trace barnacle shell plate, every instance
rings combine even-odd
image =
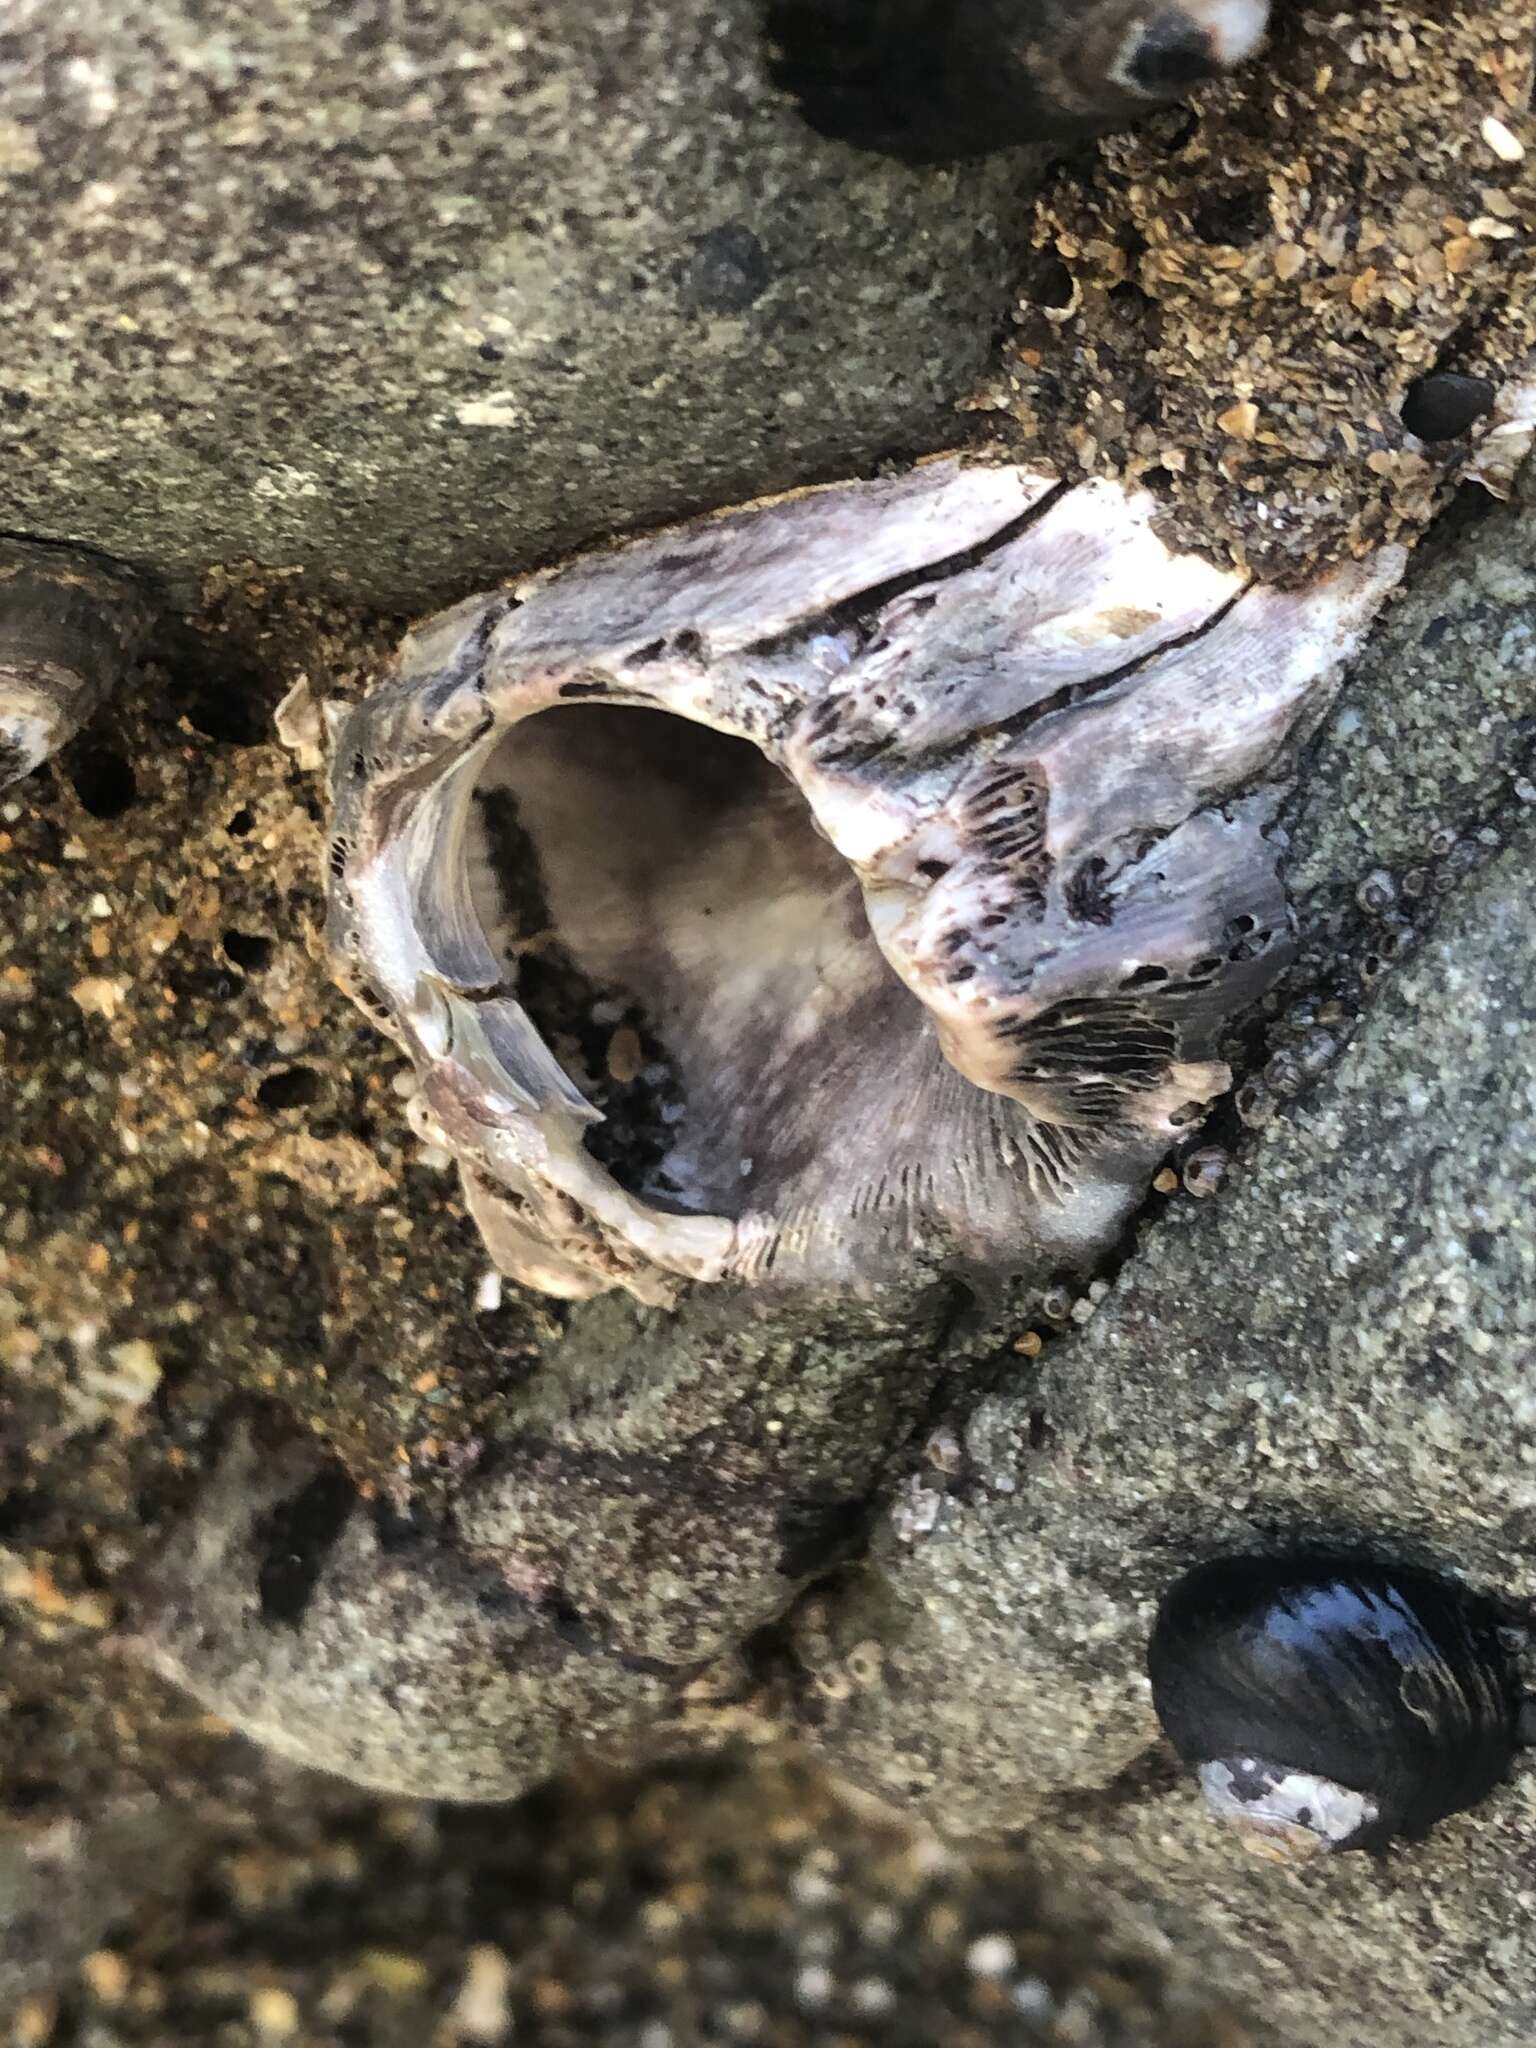
[[[1297,592],[1269,589],[1162,545],[1147,494],[947,457],[900,476],[800,493],[630,544],[457,607],[409,637],[395,672],[339,728],[334,751],[330,938],[344,985],[409,1051],[422,1081],[417,1116],[452,1149],[492,1255],[516,1279],[573,1297],[619,1283],[644,1300],[669,1301],[682,1280],[876,1281],[917,1255],[1011,1269],[1027,1248],[1079,1260],[1115,1228],[1170,1141],[1229,1080],[1214,1048],[1221,1022],[1270,984],[1290,946],[1273,824],[1298,741],[1310,731],[1402,559],[1393,549]],[[536,871],[552,943],[595,994],[631,1003],[674,1071],[678,1096],[649,1167],[615,1174],[597,1153],[581,1061],[530,1013],[528,944],[509,936],[489,814],[493,797],[516,817],[514,867]]]

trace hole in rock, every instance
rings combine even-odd
[[[166,619],[159,629],[154,652],[166,672],[168,701],[193,730],[209,740],[242,747],[263,744],[273,740],[272,715],[279,690],[278,679],[238,642],[220,631],[193,626],[185,620]]]
[[[1262,237],[1270,227],[1268,191],[1232,184],[1214,188],[1193,211],[1191,222],[1195,235],[1209,246],[1248,246]]]
[[[1021,296],[1029,303],[1042,309],[1059,310],[1071,306],[1074,295],[1073,276],[1064,261],[1053,251],[1039,251],[1026,265],[1021,282]]]
[[[624,1187],[660,1207],[736,1215],[767,1202],[853,1199],[860,1181],[920,1173],[933,1152],[935,1114],[980,1097],[946,1067],[925,1013],[878,952],[854,874],[818,831],[801,793],[750,744],[657,710],[589,704],[551,709],[515,726],[490,760],[476,792],[480,842],[470,875],[479,917],[536,1028],[604,1121],[588,1127],[584,1143]]]
[[[276,1071],[263,1080],[256,1092],[257,1101],[262,1107],[270,1109],[285,1109],[313,1104],[320,1096],[322,1085],[320,1077],[313,1069],[303,1066],[293,1066]]]
[[[273,941],[265,935],[245,932],[230,927],[223,932],[221,942],[226,957],[236,966],[249,971],[259,971],[270,963],[273,950]]]
[[[256,1582],[261,1618],[267,1623],[299,1624],[332,1549],[342,1533],[356,1499],[355,1489],[341,1471],[327,1467],[292,1497],[279,1503],[262,1519],[255,1532],[257,1552]]]
[[[271,738],[270,719],[264,708],[242,693],[237,682],[222,690],[210,687],[196,693],[183,707],[188,724],[202,736],[226,744],[242,747],[256,746]]]
[[[109,820],[123,815],[134,803],[138,792],[133,767],[126,757],[111,748],[93,747],[74,754],[68,771],[71,784],[84,809],[95,818]]]

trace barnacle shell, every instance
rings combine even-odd
[[[1124,123],[1245,61],[1259,47],[1267,27],[1270,0],[1175,0],[1149,9],[1144,0],[772,0],[767,17],[774,81],[793,94],[810,125],[831,137],[918,163],[966,158],[1015,144],[1082,135]]]
[[[1470,480],[1480,483],[1492,496],[1505,501],[1515,494],[1516,483],[1536,444],[1536,360],[1532,360],[1500,388],[1495,398],[1492,418],[1466,472]]]
[[[116,564],[81,550],[25,541],[0,539],[0,789],[28,774],[73,736],[124,675],[140,646],[149,621],[148,602],[130,574]]]
[[[395,673],[346,719],[335,739],[329,935],[343,983],[416,1062],[418,1120],[453,1151],[491,1253],[512,1277],[572,1297],[617,1284],[664,1302],[683,1280],[877,1281],[918,1257],[1012,1271],[1026,1248],[1080,1261],[1118,1225],[1172,1139],[1229,1081],[1215,1050],[1220,1024],[1269,986],[1291,943],[1272,829],[1289,764],[1402,560],[1393,550],[1299,592],[1264,588],[1161,544],[1147,495],[946,457],[900,476],[776,500],[604,553],[432,619],[407,640]],[[588,1089],[641,1138],[616,1158]],[[604,1017],[618,1024],[605,1061],[582,1042]]]
[[[1424,1572],[1314,1554],[1281,1560],[1225,1559],[1202,1565],[1178,1581],[1162,1602],[1149,1650],[1154,1703],[1171,1743],[1196,1768],[1211,1811],[1236,1830],[1246,1847],[1269,1860],[1293,1862],[1323,1850],[1378,1847],[1397,1837],[1418,1837],[1443,1816],[1480,1801],[1507,1771],[1515,1746],[1519,1693],[1491,1611],[1452,1585]]]

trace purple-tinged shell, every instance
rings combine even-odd
[[[594,555],[431,619],[407,639],[394,673],[339,726],[334,747],[329,937],[343,983],[416,1064],[418,1122],[453,1153],[493,1258],[514,1279],[574,1298],[616,1285],[663,1303],[687,1280],[870,1285],[917,1259],[1004,1274],[1036,1254],[1080,1264],[1118,1228],[1162,1155],[1230,1081],[1217,1049],[1223,1023],[1269,987],[1292,947],[1273,824],[1295,759],[1404,558],[1395,548],[1297,591],[1268,588],[1163,546],[1148,494],[947,457],[898,476],[773,500]]]

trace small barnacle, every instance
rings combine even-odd
[[[958,1435],[952,1427],[945,1425],[935,1431],[926,1444],[924,1454],[928,1462],[941,1473],[952,1475],[960,1471],[963,1461],[963,1449]]]
[[[883,480],[811,490],[608,551],[429,621],[408,640],[395,673],[348,717],[333,752],[329,939],[343,985],[389,1010],[494,1260],[509,1277],[573,1298],[614,1286],[665,1303],[690,1279],[869,1287],[926,1261],[997,1275],[1030,1262],[1076,1271],[1125,1219],[1171,1143],[1230,1082],[1216,1048],[1225,1021],[1274,984],[1292,944],[1272,827],[1297,752],[1403,558],[1393,549],[1295,592],[1271,589],[1164,546],[1148,494],[948,457]]]
[[[1314,1026],[1306,1032],[1295,1049],[1295,1056],[1299,1072],[1305,1081],[1315,1080],[1331,1066],[1339,1054],[1339,1040],[1334,1033],[1320,1026]]]
[[[1390,871],[1378,867],[1365,877],[1356,889],[1356,900],[1362,911],[1371,916],[1380,916],[1392,910],[1397,900],[1397,885]]]
[[[1240,64],[1258,49],[1268,25],[1269,0],[1172,0],[1150,8],[1140,0],[769,0],[767,23],[773,80],[792,95],[809,124],[824,135],[917,164],[963,159],[1021,143],[1080,137],[1126,123]]]
[[[1428,1572],[1312,1553],[1285,1558],[1226,1558],[1196,1567],[1171,1586],[1160,1606],[1148,1651],[1154,1706],[1175,1751],[1197,1769],[1207,1804],[1253,1854],[1288,1863],[1328,1849],[1378,1848],[1397,1838],[1418,1839],[1440,1819],[1482,1800],[1508,1771],[1516,1745],[1520,1694],[1493,1608]]]
[[[1189,1155],[1183,1163],[1182,1180],[1186,1192],[1198,1198],[1207,1198],[1219,1192],[1228,1179],[1231,1168],[1230,1155],[1221,1147],[1212,1145],[1200,1148]]]
[[[0,538],[0,789],[28,774],[72,738],[127,673],[142,644],[151,618],[144,591],[125,568],[79,549]]]
[[[1491,417],[1466,473],[1469,479],[1481,484],[1494,497],[1504,501],[1512,496],[1536,441],[1536,361],[1531,361],[1501,386],[1495,394]]]
[[[939,1525],[943,1509],[944,1495],[939,1489],[928,1484],[922,1475],[912,1475],[898,1490],[890,1510],[891,1526],[898,1539],[905,1544],[914,1544],[934,1532]]]
[[[1263,1080],[1273,1097],[1285,1098],[1297,1094],[1303,1085],[1304,1078],[1294,1052],[1283,1047],[1271,1056],[1263,1069]]]
[[[1239,1117],[1246,1127],[1261,1130],[1273,1121],[1277,1108],[1274,1094],[1263,1081],[1255,1077],[1245,1082],[1236,1093],[1235,1104]]]

